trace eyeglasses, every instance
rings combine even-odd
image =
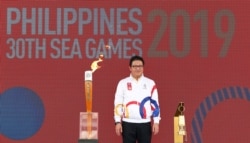
[[[133,65],[130,67],[135,68],[143,68],[143,65]]]

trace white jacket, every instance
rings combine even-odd
[[[121,122],[121,120],[128,122],[137,123],[142,123],[149,122],[151,121],[151,117],[153,117],[154,123],[159,123],[160,119],[160,111],[158,97],[158,92],[154,81],[144,76],[141,77],[138,81],[131,76],[129,76],[119,81],[116,90],[114,104],[114,118],[115,122]]]

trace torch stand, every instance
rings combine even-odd
[[[98,63],[103,61],[103,55],[100,55],[98,60],[95,60],[91,65],[91,70],[89,70],[85,71],[85,78],[84,85],[86,102],[86,106],[87,112],[80,112],[80,116],[79,133],[79,138],[78,143],[98,143],[98,113],[96,112],[92,112],[92,107],[93,81],[93,72],[101,67],[98,64]]]
[[[184,102],[180,102],[177,107],[176,114],[175,112],[174,119],[174,143],[184,143],[184,141],[186,141],[187,141],[186,131],[185,126],[185,122],[184,113],[185,109]],[[184,139],[184,135],[185,136],[185,140]]]
[[[78,143],[98,143],[98,113],[96,112],[80,112],[80,116],[79,133],[79,138]]]

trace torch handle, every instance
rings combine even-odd
[[[91,138],[92,134],[92,112],[91,114],[92,110],[92,90],[93,92],[92,87],[92,81],[88,80],[86,80],[85,83],[85,92],[86,104],[87,114],[88,112],[87,121],[87,126],[88,138]]]
[[[86,104],[86,108],[87,112],[92,112],[92,95],[93,91],[92,86],[92,81],[85,81],[85,92]]]

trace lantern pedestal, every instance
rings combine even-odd
[[[96,139],[80,139],[79,138],[78,143],[98,143],[98,140]]]
[[[78,143],[98,143],[98,113],[96,112],[80,112],[80,116],[79,133],[79,138]]]

